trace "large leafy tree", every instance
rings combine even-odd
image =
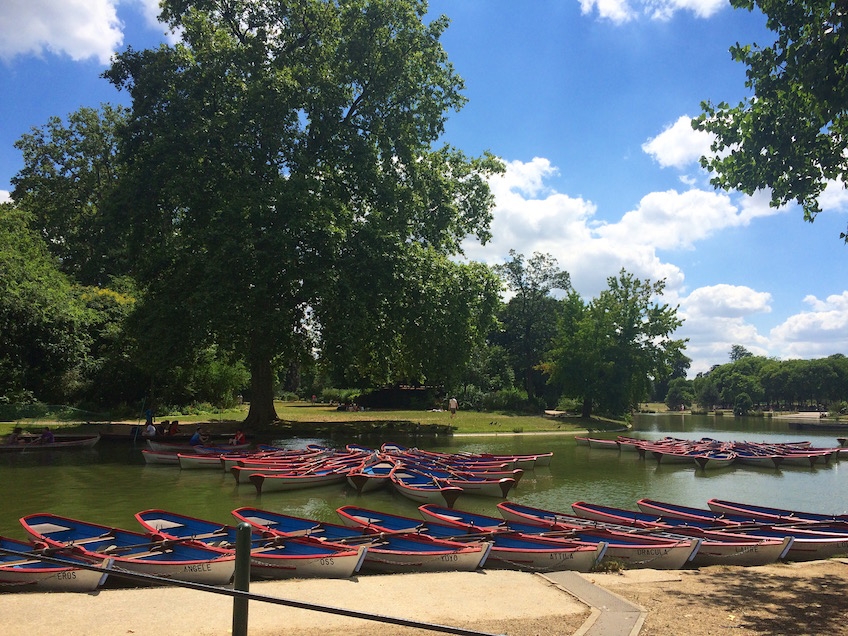
[[[342,341],[341,334],[330,335],[339,314],[351,293],[393,298],[410,296],[378,273],[383,263],[394,276],[413,274],[421,256],[428,260],[455,253],[468,232],[487,239],[492,200],[484,176],[501,165],[490,156],[471,161],[452,148],[433,149],[448,112],[463,105],[462,86],[439,41],[448,21],[443,17],[425,25],[426,3],[416,0],[295,0],[164,0],[162,18],[183,35],[181,44],[119,55],[106,77],[133,97],[123,148],[126,170],[123,209],[133,233],[131,245],[146,248],[135,256],[150,317],[174,317],[162,341],[173,347],[212,341],[245,357],[251,376],[249,423],[260,424],[276,418],[272,400],[275,370],[310,347],[309,324],[328,329],[327,340]],[[355,287],[340,297],[339,290],[361,264],[350,256],[371,249],[362,265],[379,274],[367,281],[374,289]],[[403,354],[404,375],[420,375]],[[355,325],[360,332],[375,327],[361,322]]]
[[[7,203],[0,206],[0,335],[0,397],[13,401],[37,398],[46,401],[62,401],[66,396],[67,379],[86,358],[90,343],[87,312],[78,292],[66,275],[59,270],[55,258],[50,255],[43,240],[30,229],[31,221],[29,215]]]
[[[109,216],[109,202],[118,182],[120,169],[117,153],[118,131],[126,116],[126,110],[106,104],[98,110],[85,107],[69,115],[66,122],[58,117],[51,117],[46,124],[23,135],[15,144],[23,156],[24,167],[12,180],[14,187],[12,196],[19,208],[30,212],[32,226],[38,230],[63,271],[85,285],[105,285],[109,280],[109,276],[121,273],[124,253],[118,229]]]
[[[536,253],[526,261],[523,255],[510,250],[510,259],[498,267],[498,271],[512,296],[500,312],[499,317],[502,327],[496,340],[510,353],[517,377],[521,377],[529,398],[534,398],[535,392],[534,374],[557,331],[557,301],[551,294],[555,289],[568,293],[571,289],[569,273],[558,269],[556,259],[548,254]]]
[[[669,375],[671,367],[680,356],[686,340],[674,340],[671,335],[683,323],[677,316],[677,308],[660,302],[665,285],[664,281],[641,280],[622,270],[617,277],[608,277],[608,288],[586,305],[574,291],[563,301],[558,333],[551,356],[545,366],[551,374],[551,381],[560,386],[566,395],[582,400],[582,417],[589,417],[595,407],[618,415],[631,409],[648,395],[652,378]]]
[[[339,271],[336,292],[321,301],[317,309],[321,316],[321,355],[334,369],[336,379],[346,386],[381,386],[400,383],[451,386],[456,384],[476,345],[480,344],[493,326],[498,299],[499,282],[491,270],[480,264],[461,265],[417,243],[406,245],[381,245],[374,240],[355,243]]]
[[[805,220],[812,221],[820,210],[818,198],[830,180],[845,186],[848,172],[848,35],[845,23],[848,11],[845,3],[828,0],[804,0],[793,2],[782,0],[730,0],[736,9],[759,10],[766,15],[768,28],[776,33],[776,41],[770,46],[738,43],[730,49],[733,58],[748,66],[746,85],[754,94],[737,105],[703,103],[701,115],[692,122],[694,127],[717,135],[712,147],[713,157],[701,159],[702,165],[716,172],[712,182],[716,187],[739,190],[748,194],[768,187],[771,192],[771,204],[776,207],[794,200],[803,207]]]

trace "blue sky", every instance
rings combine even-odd
[[[488,149],[507,163],[507,173],[491,182],[496,198],[492,241],[485,246],[466,241],[466,257],[492,264],[503,262],[512,248],[528,256],[537,251],[553,254],[584,298],[595,297],[622,267],[640,277],[667,281],[665,301],[677,306],[685,322],[676,335],[687,338],[692,374],[727,361],[732,344],[741,344],[756,354],[781,358],[815,358],[848,351],[848,248],[837,236],[848,224],[848,191],[834,184],[822,198],[823,211],[814,224],[804,223],[799,208],[770,209],[767,192],[754,197],[714,191],[696,159],[708,150],[709,138],[693,132],[687,120],[699,113],[701,100],[737,102],[746,95],[744,67],[732,61],[727,49],[736,42],[770,44],[774,39],[760,14],[734,10],[721,0],[440,0],[430,2],[430,14],[446,14],[452,21],[442,43],[466,84],[467,107],[449,117],[444,140],[474,156]],[[0,5],[0,200],[6,199],[22,159],[13,144],[24,133],[55,115],[64,117],[83,106],[128,102],[100,77],[113,51],[154,46],[166,39],[153,0],[7,0]]]

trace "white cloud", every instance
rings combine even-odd
[[[848,210],[848,188],[846,188],[845,183],[840,181],[829,181],[824,191],[820,196],[818,201],[820,206],[823,211],[844,211]]]
[[[580,0],[581,9],[583,14],[589,14],[597,10],[598,16],[603,19],[608,19],[615,23],[621,23],[629,21],[643,15],[655,20],[669,20],[677,11],[689,11],[701,18],[709,18],[727,5],[726,0],[635,0],[631,1],[625,0]]]
[[[534,158],[531,162],[512,161],[507,163],[506,174],[491,179],[491,187],[496,201],[492,224],[493,241],[484,246],[468,240],[464,245],[466,257],[494,264],[503,262],[512,248],[528,257],[535,252],[549,253],[556,258],[560,268],[569,272],[575,289],[585,297],[593,297],[607,287],[606,281],[609,276],[615,276],[623,268],[641,278],[666,279],[669,290],[683,286],[683,275],[679,268],[658,258],[652,237],[647,235],[634,238],[615,231],[616,224],[600,224],[595,220],[596,206],[590,201],[560,193],[544,184],[546,179],[558,173],[547,159]]]
[[[679,316],[685,322],[674,336],[682,338],[689,338],[686,353],[693,361],[690,371],[690,375],[708,371],[713,365],[729,362],[729,353],[733,344],[740,344],[756,355],[769,355],[769,339],[759,333],[757,328],[748,321],[753,315],[771,312],[771,294],[757,291],[745,286],[719,284],[695,289],[687,297],[681,298]]]
[[[123,42],[122,25],[116,14],[116,0],[4,0],[0,5],[0,59],[9,60],[19,55],[42,55],[46,52],[66,55],[76,61],[93,58],[104,64],[108,63],[112,54]]]
[[[771,309],[770,304],[772,299],[771,294],[764,292],[758,292],[746,286],[737,286],[725,284],[719,284],[711,286],[705,286],[692,291],[686,299],[685,304],[687,313],[693,317],[709,319],[718,318],[728,318],[737,319],[757,313],[769,313]]]
[[[650,193],[643,198],[635,210],[627,212],[619,222],[598,228],[597,235],[619,243],[634,242],[651,246],[660,249],[691,249],[696,241],[704,239],[725,228],[747,224],[747,220],[741,216],[727,194],[692,189],[682,193],[671,191]]]
[[[151,27],[158,28],[162,26],[158,19],[161,9],[159,5],[159,0],[136,0],[140,8],[146,23]]]
[[[706,132],[694,130],[691,126],[691,118],[684,114],[675,122],[667,127],[658,135],[650,139],[642,145],[642,150],[651,156],[663,167],[674,167],[680,169],[697,162],[701,157],[709,154],[712,141],[714,136]]]
[[[0,204],[3,203],[11,202],[11,199],[10,192],[5,190],[0,190]]]
[[[599,18],[608,19],[616,23],[622,23],[636,18],[636,13],[632,8],[627,0],[580,0],[581,10],[583,14],[591,14],[596,8]]]
[[[825,357],[835,353],[848,351],[848,290],[840,294],[828,296],[826,300],[821,300],[811,295],[803,299],[812,309],[789,317],[786,321],[771,330],[770,337],[775,348],[779,349],[781,357],[790,358],[810,358]]]

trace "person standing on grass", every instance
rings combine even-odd
[[[449,401],[449,408],[451,415],[451,419],[453,419],[458,409],[458,403],[455,397],[451,397]]]

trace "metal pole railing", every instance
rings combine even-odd
[[[243,522],[237,525],[234,590],[249,592],[252,529],[249,523]],[[249,598],[235,597],[233,601],[233,613],[232,636],[248,636],[248,608]]]

